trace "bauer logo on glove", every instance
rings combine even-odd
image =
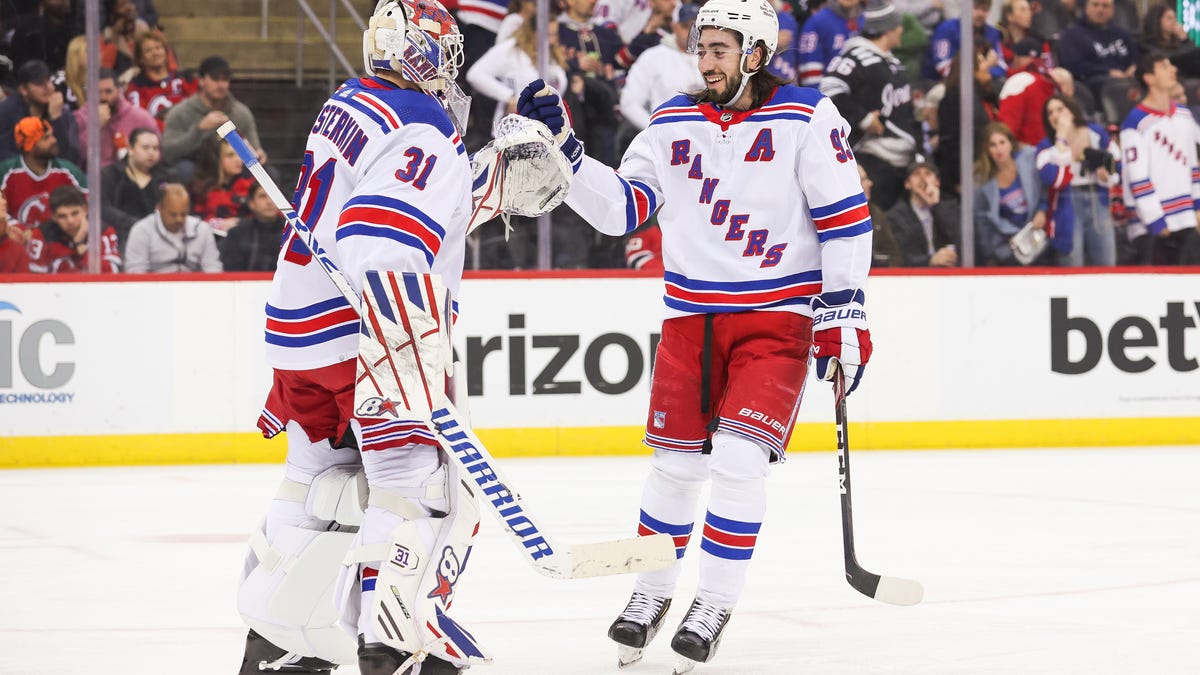
[[[815,367],[816,376],[822,380],[833,380],[840,369],[845,379],[847,396],[857,388],[872,351],[872,346],[864,307],[865,295],[861,290],[849,289],[844,291],[826,292],[812,299]]]

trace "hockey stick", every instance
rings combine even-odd
[[[389,394],[398,390],[396,398],[404,400],[404,392],[418,391],[411,378],[417,376],[425,396],[415,397],[426,409],[417,411],[445,451],[483,490],[483,497],[513,543],[523,552],[528,563],[541,573],[554,578],[580,578],[647,571],[669,566],[676,561],[673,538],[665,534],[594,543],[564,546],[553,541],[531,513],[524,509],[521,496],[501,474],[495,461],[462,418],[443,390],[427,388],[418,357],[415,368],[396,368],[390,357],[391,347],[384,343],[381,347],[388,355],[389,372],[372,372],[372,380]],[[361,317],[364,309],[344,275],[320,245],[311,229],[306,225],[262,166],[233,123],[229,121],[218,128],[218,134],[229,143],[325,271],[332,282]],[[407,312],[411,307],[405,295],[397,293],[404,304],[399,308]],[[372,370],[378,369],[378,364],[366,364]]]
[[[923,597],[923,587],[917,581],[895,577],[880,576],[863,569],[856,560],[853,530],[851,495],[851,483],[847,423],[845,381],[839,365],[834,376],[835,414],[839,468],[839,482],[845,570],[847,582],[855,589],[866,596],[888,604],[907,606],[919,603]]]

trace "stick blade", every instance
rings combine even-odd
[[[911,606],[920,603],[923,598],[923,587],[918,581],[893,577],[881,577],[873,599],[889,604],[900,606]]]
[[[648,536],[593,543],[571,545],[569,549],[569,570],[564,570],[569,578],[586,578],[652,571],[665,568],[675,563],[677,559],[674,540],[667,533]]]

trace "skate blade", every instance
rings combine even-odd
[[[683,675],[692,671],[698,663],[688,658],[680,657],[677,660],[673,670],[672,675]]]
[[[625,668],[639,662],[643,658],[644,649],[640,648],[629,647],[624,645],[618,645],[618,668]]]

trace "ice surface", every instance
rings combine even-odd
[[[735,611],[717,659],[696,669],[695,674],[934,675],[995,674],[1180,675],[1200,672],[1200,448],[1129,449],[888,452],[854,453],[855,522],[859,561],[872,572],[916,579],[925,584],[925,602],[909,609],[880,605],[856,593],[843,581],[835,453],[797,454],[769,479],[769,508],[742,601]],[[247,532],[258,523],[282,473],[282,466],[244,465],[0,471],[0,672],[18,675],[207,675],[236,673],[245,633],[233,605]],[[615,673],[615,648],[604,632],[629,595],[631,578],[557,581],[541,577],[527,566],[487,515],[455,604],[455,615],[495,654],[495,664],[471,669],[479,675]],[[634,529],[646,458],[501,459],[531,507],[563,538],[583,542],[626,536]],[[630,675],[671,672],[670,635],[691,600],[695,579],[694,541],[667,626]]]

